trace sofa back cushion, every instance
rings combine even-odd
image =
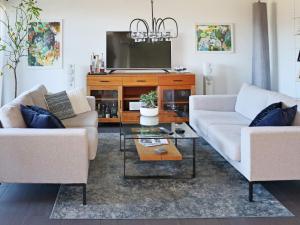
[[[288,107],[292,107],[296,105],[298,105],[298,108],[297,113],[295,119],[293,123],[294,126],[300,126],[300,101],[286,95],[274,92],[271,92],[269,95],[267,104],[272,104],[276,102],[282,102],[284,108]]]
[[[251,120],[253,120],[261,111],[267,107],[268,98],[270,91],[265,90],[248,84],[244,84],[241,89],[238,95],[236,104],[235,109],[235,111],[239,113],[245,117]]]
[[[0,110],[0,118],[3,128],[25,128],[27,127],[21,114],[19,106],[18,106],[10,104],[3,106]]]
[[[20,105],[36,105],[43,108],[47,109],[47,106],[45,102],[44,95],[47,94],[47,90],[44,85],[38,85],[36,86],[30,90],[23,93],[14,100],[11,102],[7,104],[0,109],[0,120],[2,124],[3,128],[25,128],[27,127],[20,110]]]
[[[48,92],[45,86],[43,85],[38,85],[36,86],[28,91],[27,91],[23,94],[29,94],[31,96],[33,103],[33,105],[35,105],[42,108],[47,109],[47,105],[44,97]]]
[[[3,128],[25,128],[27,127],[20,110],[20,105],[22,104],[29,105],[33,105],[32,97],[28,94],[24,93],[18,97],[10,103],[7,104],[0,109],[0,120],[2,124]]]

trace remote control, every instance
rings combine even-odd
[[[158,128],[160,129],[160,132],[165,134],[172,135],[175,133],[163,127]]]
[[[161,154],[165,154],[168,153],[167,149],[165,147],[161,147],[157,149],[155,149],[155,153],[161,155]]]

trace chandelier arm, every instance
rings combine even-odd
[[[152,20],[152,31],[154,31],[155,27],[154,29],[155,24],[154,11],[154,2],[155,1],[151,0],[151,6]]]
[[[156,20],[156,24],[155,27],[156,27],[155,32],[159,32],[159,31],[158,27],[162,26],[160,24],[163,20],[164,19],[160,18]],[[163,23],[164,28],[165,30],[165,26]]]
[[[178,36],[178,24],[176,20],[174,18],[170,17],[167,17],[163,19],[162,20],[159,25],[158,30],[159,31],[160,31],[161,25],[165,23],[165,21],[170,20],[174,22],[176,26],[176,36],[171,37],[173,38],[177,38]]]
[[[137,21],[137,32],[138,30],[138,26],[141,21],[145,26],[147,31],[147,34],[149,34],[149,27],[148,23],[143,19],[137,18],[133,20],[132,20],[130,24],[129,30],[132,32],[132,27],[133,23]]]

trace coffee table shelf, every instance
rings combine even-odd
[[[192,129],[192,128],[185,123],[179,124],[174,123],[168,124],[159,124],[158,126],[150,127],[144,127],[138,124],[126,124],[122,123],[120,130],[120,150],[123,151],[124,167],[123,175],[125,179],[188,179],[195,178],[196,174],[196,141],[199,137]],[[130,159],[128,156],[128,152],[132,152],[128,149],[127,145],[130,140],[133,141],[134,145],[135,151],[138,155],[138,160],[141,162],[153,163],[158,162],[171,162],[169,161],[177,162],[185,160],[189,160],[192,161],[192,175],[184,177],[180,176],[168,176],[170,175],[163,176],[159,175],[157,176],[141,175],[135,176],[127,174],[127,164]],[[155,150],[162,146],[150,147],[146,147],[140,143],[140,139],[167,139],[169,143],[166,145],[161,145],[168,150],[168,153],[159,155],[155,153]],[[187,157],[183,156],[181,149],[178,146],[178,140],[191,140],[192,144],[192,154]],[[171,135],[160,132],[160,127],[164,127],[170,130],[172,133]],[[185,133],[181,135],[175,132],[176,128],[180,128],[185,130]]]

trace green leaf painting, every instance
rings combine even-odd
[[[196,25],[197,48],[197,51],[204,52],[233,52],[233,32],[232,25]]]
[[[61,22],[35,22],[31,24],[29,30],[28,39],[29,43],[28,58],[28,65],[32,67],[61,67],[61,51],[62,45],[61,47],[62,41],[61,37],[62,31]]]

